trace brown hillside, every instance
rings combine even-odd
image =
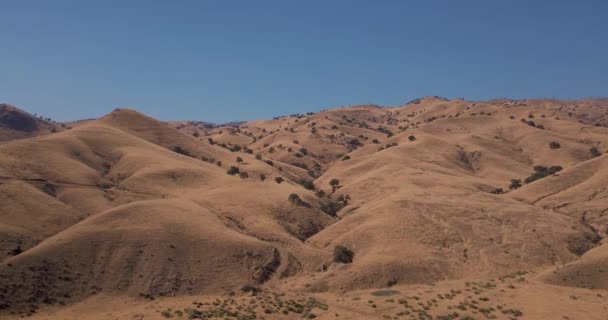
[[[118,109],[99,119],[81,122],[70,130],[15,139],[4,132],[0,146],[0,251],[7,253],[0,258],[0,319],[30,315],[43,319],[161,318],[197,315],[193,308],[211,313],[207,318],[264,319],[296,319],[313,314],[322,319],[369,319],[382,317],[440,319],[458,309],[459,317],[519,318],[517,307],[532,319],[560,316],[596,319],[608,294],[603,275],[608,271],[605,239],[608,234],[606,185],[608,171],[608,100],[590,99],[575,101],[502,99],[483,102],[426,97],[398,107],[355,106],[219,126],[193,121],[162,122],[130,109]],[[406,308],[408,315],[393,308],[401,298],[425,306]],[[554,300],[531,303],[532,294],[545,291]],[[110,312],[102,306],[109,303],[118,306]],[[21,123],[9,119],[11,127]]]

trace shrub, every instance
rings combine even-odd
[[[234,166],[231,166],[227,171],[228,174],[231,175],[239,174],[240,171],[238,167]]]
[[[520,179],[512,179],[509,188],[512,190],[520,188],[522,186],[521,181]]]
[[[601,153],[597,147],[593,147],[589,150],[590,152],[592,157],[597,157],[601,156],[602,153]]]
[[[275,152],[275,148],[274,147],[270,147],[272,148],[269,148],[268,152],[269,150],[269,153],[274,153]]]
[[[240,178],[243,179],[248,179],[249,177],[248,173],[243,171],[239,173]]]
[[[174,146],[172,150],[177,153],[180,154],[187,156],[192,156],[188,151],[180,146]]]
[[[523,181],[527,184],[532,182],[545,177],[556,173],[564,169],[560,166],[552,166],[548,168],[543,166],[535,166],[534,169],[534,173],[533,173]]]
[[[309,190],[314,190],[315,188],[315,186],[313,182],[309,180],[304,179],[300,179],[299,182],[299,184],[303,186],[305,188]]]
[[[345,161],[350,159],[352,158],[348,155],[347,155],[343,157],[342,160],[343,161]]]
[[[504,192],[502,188],[495,188],[495,189],[491,191],[491,193],[496,194],[500,194],[504,193]]]
[[[265,174],[261,174],[260,176],[260,180],[263,181],[266,179],[266,175]]]
[[[273,166],[274,164],[272,160],[267,160],[265,161],[268,165]]]
[[[372,143],[377,144],[381,143],[380,142],[378,139],[374,139],[373,138]]]
[[[274,179],[277,184],[279,184],[283,182],[285,180],[281,177],[275,177],[275,179]]]
[[[7,254],[10,256],[15,256],[21,254],[23,251],[20,246],[21,245],[17,245],[17,247],[13,249],[10,250]]]
[[[254,157],[258,160],[262,160],[262,156],[259,154]]]
[[[302,163],[293,163],[293,165],[297,167],[305,170],[309,170],[309,168],[306,164]]]
[[[288,200],[289,201],[294,204],[300,204],[302,200],[301,199],[298,194],[293,193],[289,195]]]
[[[236,152],[241,150],[243,148],[239,145],[235,145],[231,146],[230,150],[233,152]]]
[[[217,161],[216,164],[219,168],[220,167],[222,166],[222,162],[221,161]]]
[[[354,254],[351,250],[344,246],[340,245],[339,245],[335,247],[334,252],[334,262],[345,263],[351,263],[353,262]]]
[[[244,160],[240,157],[236,157],[236,162],[238,163],[242,163],[243,161]]]
[[[338,186],[340,184],[339,180],[334,178],[335,179],[330,180],[329,185],[330,183],[330,186],[334,187],[334,188]]]
[[[549,143],[550,148],[553,149],[559,149],[561,147],[560,143],[556,141],[553,141]]]
[[[411,134],[408,138],[409,141],[415,141],[416,139],[416,137],[412,135]]]

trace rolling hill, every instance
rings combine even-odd
[[[602,319],[608,300],[606,237],[608,233],[608,99],[588,99],[576,101],[503,99],[481,102],[427,96],[397,107],[362,105],[218,126],[200,121],[162,122],[131,109],[117,109],[103,117],[66,126],[43,122],[23,111],[3,105],[0,118],[0,234],[0,262],[0,319],[27,316],[39,319],[175,318],[290,319],[318,317],[324,319],[442,319],[525,318]],[[546,296],[546,302],[530,303],[533,294]]]

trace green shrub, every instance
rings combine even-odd
[[[231,166],[227,171],[228,174],[231,175],[239,174],[240,171],[238,167],[234,166]]]
[[[236,157],[236,162],[238,163],[242,163],[243,161],[244,160],[240,157]]]

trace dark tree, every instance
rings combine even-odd
[[[344,246],[340,245],[339,245],[335,247],[334,252],[334,262],[343,263],[347,264],[353,262],[354,254],[351,250]]]

